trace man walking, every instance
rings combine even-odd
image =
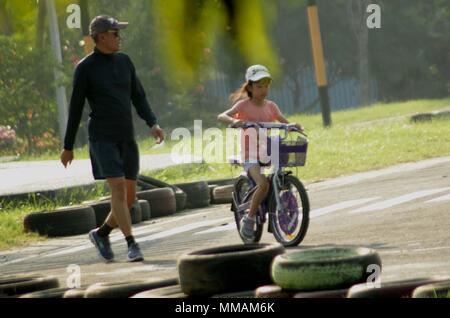
[[[111,212],[101,227],[90,232],[88,236],[97,249],[101,257],[108,261],[112,261],[114,257],[110,244],[109,235],[114,228],[119,227],[125,237],[128,247],[127,261],[140,261],[144,259],[139,247],[132,234],[131,220],[129,211],[136,198],[136,185],[139,172],[139,151],[134,135],[131,107],[131,101],[136,108],[138,115],[149,125],[151,135],[157,139],[157,143],[161,143],[164,139],[164,134],[161,128],[156,124],[157,120],[149,105],[143,88],[138,78],[133,64],[127,54],[119,53],[120,47],[120,31],[128,26],[128,22],[120,22],[111,17],[103,15],[94,18],[90,25],[90,34],[96,45],[93,53],[85,57],[76,67],[73,84],[73,91],[70,103],[69,116],[61,159],[62,164],[66,167],[74,159],[73,146],[82,115],[85,99],[89,101],[90,109],[88,129],[89,135],[89,150],[93,174],[96,180],[105,179],[111,191]]]

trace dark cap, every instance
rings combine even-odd
[[[112,17],[105,15],[101,15],[96,17],[91,21],[90,26],[90,35],[93,36],[106,32],[113,29],[124,29],[128,26],[128,22],[120,22]]]

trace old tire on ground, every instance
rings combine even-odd
[[[380,286],[370,285],[366,283],[358,284],[353,286],[349,289],[347,297],[350,298],[411,298],[413,293],[415,289],[421,286],[436,283],[443,280],[439,278],[418,278],[416,279],[406,280],[389,282],[385,283],[381,282]]]
[[[176,211],[178,212],[183,210],[186,208],[187,198],[187,194],[181,189],[177,187],[173,186],[172,188],[175,193],[176,205]]]
[[[51,288],[53,289],[48,289],[25,294],[22,295],[18,298],[46,298],[50,299],[63,298],[64,294],[70,289],[68,288]]]
[[[175,186],[159,180],[148,176],[143,175],[139,175],[139,181],[143,188],[153,189],[158,188],[164,188],[168,187],[172,188],[175,194],[176,204],[176,211],[178,212],[184,210],[186,206],[187,196],[185,192],[181,189]]]
[[[141,222],[142,222],[142,212],[140,204],[138,201],[135,201],[129,211],[130,212],[131,222],[133,224],[137,224]]]
[[[214,199],[213,194],[213,190],[217,187],[219,186],[214,184],[209,184],[208,186],[210,194],[210,204],[215,204],[213,203]]]
[[[70,289],[64,293],[63,298],[84,298],[85,294],[86,288],[77,288],[75,289]]]
[[[141,207],[141,211],[142,221],[146,221],[150,219],[151,217],[151,211],[150,206],[148,202],[149,201],[143,200],[138,200],[139,203]]]
[[[48,212],[32,213],[26,216],[24,220],[24,227],[27,232],[37,232],[41,235],[46,235],[50,237],[65,236],[84,234],[88,232],[96,227],[95,213],[92,207],[88,206],[75,206],[71,207],[67,207],[58,209],[55,211]]]
[[[137,181],[137,187],[139,191],[140,191],[150,190],[155,189],[159,187],[154,186],[139,179]]]
[[[57,278],[53,277],[46,277],[39,275],[11,275],[9,276],[0,276],[0,297],[10,297],[43,290],[59,287],[59,283]]]
[[[234,190],[234,185],[229,185],[225,186],[218,186],[213,189],[212,205],[213,204],[228,204],[232,203],[232,194]]]
[[[130,298],[188,298],[189,296],[183,293],[181,289],[180,285],[173,285],[175,286],[171,286],[155,289],[144,291],[133,296]]]
[[[369,265],[374,265],[379,266],[381,272],[381,260],[377,252],[373,249],[362,247],[357,247],[337,246],[335,247],[326,247],[307,249],[282,255],[276,257],[272,265],[272,278],[275,283],[284,289],[304,291],[333,290],[348,288],[352,285],[365,282],[370,274],[367,270]]]
[[[147,176],[140,174],[138,178],[140,181],[144,182],[149,185],[159,188],[171,187],[173,186],[163,181]]]
[[[82,203],[85,205],[89,205],[94,209],[96,222],[96,227],[98,227],[102,225],[111,211],[111,205],[110,201],[86,201]]]
[[[257,298],[293,298],[296,292],[295,291],[291,291],[283,290],[280,286],[276,285],[267,285],[259,287],[258,287],[255,292],[256,299]]]
[[[309,298],[307,299],[316,298],[323,298],[321,299],[330,298],[346,298],[348,291],[347,287],[346,289],[331,290],[327,290],[310,292],[305,292],[297,293],[292,297],[295,298]]]
[[[113,283],[100,283],[89,286],[85,293],[85,298],[128,298],[132,296],[141,292],[164,287],[176,285],[178,284],[178,278],[171,278],[173,279],[168,279],[156,281],[147,281],[145,280],[133,282]]]
[[[236,178],[230,178],[228,179],[223,179],[209,180],[206,182],[210,185],[224,186],[229,185],[234,185]]]
[[[210,205],[210,193],[208,185],[205,181],[187,183],[179,184],[174,185],[179,188],[185,192],[187,196],[186,207],[191,209],[198,208],[206,207]]]
[[[219,294],[214,295],[210,298],[251,298],[256,298],[255,295],[255,290],[248,290],[250,291],[245,291],[229,293]]]
[[[432,111],[434,112],[424,113],[419,113],[414,115],[410,117],[411,122],[420,122],[431,121],[435,119],[446,119],[450,118],[450,111]]]
[[[281,245],[261,244],[249,244],[247,245],[237,245],[225,246],[195,251],[181,256],[178,260],[178,267],[181,287],[184,293],[193,296],[204,296],[255,289],[259,286],[271,283],[270,270],[270,266],[275,256],[284,253],[284,249]]]
[[[447,282],[443,282],[421,286],[417,288],[413,291],[412,298],[450,298],[450,281],[445,281]]]
[[[174,193],[172,188],[160,188],[162,189],[157,189],[138,192],[137,195],[138,199],[147,200],[149,203],[151,211],[151,217],[159,217],[168,215],[172,214],[176,212],[176,202]]]

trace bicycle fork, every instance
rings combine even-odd
[[[281,211],[281,213],[284,209],[284,208],[281,202],[279,194],[279,190],[281,187],[281,182],[279,177],[279,173],[280,172],[276,171],[272,179],[273,192],[276,202],[277,211]],[[274,213],[274,211],[269,211],[269,213]]]

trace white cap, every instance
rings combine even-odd
[[[259,65],[254,65],[252,66],[251,66],[247,69],[245,78],[247,82],[248,81],[256,82],[264,78],[272,78],[268,70],[265,66]]]

